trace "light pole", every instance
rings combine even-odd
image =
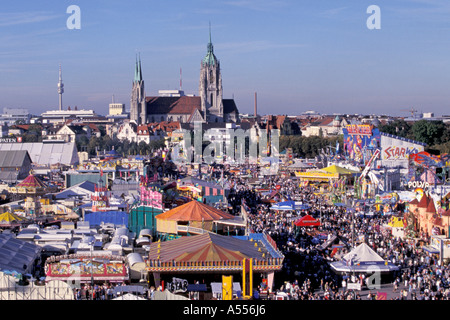
[[[90,267],[91,273],[91,283],[92,289],[94,285],[93,270],[93,249],[94,241],[90,241],[92,242],[89,242],[90,248],[90,257],[91,269]]]

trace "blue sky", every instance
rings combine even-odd
[[[92,109],[105,115],[113,94],[116,102],[125,103],[128,109],[136,54],[140,53],[147,96],[156,95],[159,89],[180,89],[180,67],[182,71],[182,89],[187,93],[198,94],[200,61],[205,56],[210,23],[215,54],[221,62],[224,93],[224,98],[234,98],[241,113],[253,113],[255,91],[258,97],[259,114],[298,114],[310,110],[326,113],[347,113],[408,115],[407,108],[439,115],[450,113],[450,3],[446,0],[320,0],[316,1],[290,0],[167,0],[23,1],[2,2],[0,13],[0,107],[26,108],[35,115],[58,107],[57,85],[59,64],[62,64],[65,92],[62,99],[65,106]],[[79,5],[81,12],[81,30],[69,30],[65,23],[70,16],[66,11],[69,5]],[[378,5],[381,11],[381,30],[369,30],[365,24],[370,15],[366,12],[369,5]]]

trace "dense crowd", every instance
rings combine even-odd
[[[396,238],[384,227],[391,217],[380,213],[369,216],[357,213],[353,210],[347,210],[345,206],[332,205],[316,186],[299,187],[295,180],[276,176],[264,180],[264,189],[271,190],[280,189],[273,201],[294,200],[309,207],[295,212],[271,210],[271,204],[266,198],[270,191],[263,193],[257,191],[255,185],[249,183],[248,179],[229,175],[226,182],[232,186],[227,201],[229,211],[238,216],[241,212],[241,205],[245,205],[248,213],[248,226],[252,233],[265,233],[273,239],[284,256],[283,269],[275,275],[274,289],[265,296],[266,289],[262,282],[257,289],[257,298],[274,299],[280,298],[294,300],[371,300],[380,299],[379,292],[369,285],[367,274],[337,274],[330,269],[330,262],[336,261],[359,243],[365,242],[380,256],[398,266],[399,270],[382,279],[383,285],[389,285],[393,294],[391,299],[406,300],[450,300],[450,266],[444,265],[439,258],[422,249],[421,243],[429,243],[430,239],[422,235],[421,241]],[[75,290],[75,299],[86,300],[109,300],[116,297],[113,284],[91,286],[87,285]],[[330,248],[324,248],[320,245],[332,235],[336,236],[345,244],[340,253],[332,256]],[[306,213],[321,221],[320,227],[297,227],[292,223]],[[348,289],[349,283],[360,283],[362,291]],[[402,211],[396,213],[401,216]]]
[[[249,228],[254,232],[264,232],[275,240],[279,249],[285,256],[283,269],[275,276],[275,289],[267,298],[283,297],[287,299],[302,300],[355,300],[364,299],[371,300],[378,299],[376,290],[372,290],[366,282],[368,277],[363,274],[348,274],[338,275],[331,271],[329,264],[338,258],[330,256],[330,250],[323,250],[320,245],[324,240],[319,238],[320,234],[339,236],[347,245],[341,256],[363,240],[383,258],[398,266],[399,270],[382,279],[384,285],[389,284],[394,295],[391,299],[408,300],[450,300],[450,266],[445,266],[438,257],[422,249],[421,243],[429,243],[429,237],[422,237],[421,241],[396,238],[384,228],[391,217],[380,213],[370,216],[347,211],[343,206],[329,205],[317,188],[311,186],[299,188],[297,183],[289,179],[276,177],[264,181],[268,189],[274,189],[277,185],[281,187],[275,201],[290,199],[309,205],[309,209],[297,211],[275,211],[270,208],[271,204],[263,201],[264,197],[243,179],[235,178],[233,182],[234,188],[230,198],[235,214],[239,211],[240,204],[244,202],[249,212]],[[293,222],[301,216],[308,213],[323,222],[319,228],[295,227]],[[347,289],[347,284],[359,282],[364,290],[360,291]],[[259,287],[260,291],[265,288]]]

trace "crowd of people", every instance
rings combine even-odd
[[[267,295],[260,294],[265,291],[261,284],[258,288],[259,298],[275,299],[279,298],[297,300],[369,300],[382,299],[381,291],[391,291],[390,299],[413,300],[450,300],[450,266],[444,265],[443,261],[436,256],[422,249],[422,243],[429,243],[430,238],[422,238],[421,241],[397,238],[385,227],[392,216],[379,213],[372,215],[359,214],[347,206],[332,204],[327,197],[328,193],[313,185],[299,187],[298,181],[280,176],[274,176],[264,179],[264,189],[271,191],[261,192],[256,185],[249,182],[248,178],[228,174],[227,183],[232,186],[227,198],[228,210],[235,215],[241,214],[241,206],[244,205],[248,214],[248,227],[251,232],[264,233],[271,237],[284,256],[283,269],[276,273],[273,290]],[[370,287],[365,274],[337,274],[331,270],[330,263],[339,259],[362,241],[367,244],[381,257],[399,267],[398,271],[382,277],[383,289]],[[107,285],[93,287],[88,285],[75,291],[76,299],[99,300],[106,300],[114,298],[112,287]],[[282,201],[290,199],[304,205],[303,209],[295,211],[276,211],[271,208],[273,201]],[[320,227],[297,227],[293,223],[306,213],[321,221]],[[322,244],[332,236],[336,236],[343,244],[339,252],[331,255],[332,248],[323,248]],[[349,283],[360,283],[362,290],[349,289]],[[272,190],[279,190],[274,197]],[[394,214],[401,216],[403,212],[399,211]],[[274,198],[268,199],[269,194]]]
[[[428,237],[423,237],[420,241],[397,238],[386,228],[391,216],[378,213],[374,215],[356,214],[354,210],[349,210],[344,206],[337,206],[329,203],[317,187],[312,186],[298,187],[298,182],[280,177],[274,177],[264,181],[267,189],[273,190],[278,186],[279,192],[274,200],[279,201],[294,199],[298,202],[308,205],[309,208],[295,212],[291,211],[276,211],[271,209],[271,202],[264,201],[264,197],[243,179],[235,178],[231,199],[235,214],[239,212],[240,203],[244,203],[249,212],[249,228],[254,232],[264,232],[275,240],[279,249],[285,256],[283,270],[276,274],[274,290],[267,298],[281,297],[297,300],[363,300],[385,299],[378,291],[388,290],[392,292],[389,299],[402,300],[450,300],[450,266],[444,265],[443,261],[436,255],[424,250],[421,244],[430,242]],[[337,274],[330,269],[329,263],[335,261],[361,242],[367,243],[380,257],[398,266],[398,271],[382,277],[383,289],[374,290],[366,281],[367,277],[363,274],[356,275],[348,274]],[[324,240],[321,236],[335,235],[346,244],[338,256],[330,257],[331,250],[320,248]],[[320,227],[297,227],[292,223],[306,213],[322,221]],[[347,284],[361,282],[362,291],[348,289]],[[403,212],[399,211],[394,214],[401,216]]]

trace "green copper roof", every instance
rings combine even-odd
[[[214,54],[213,49],[213,45],[211,39],[211,28],[210,26],[209,35],[209,42],[207,45],[207,53],[205,57],[202,62],[204,63],[202,64],[212,65],[216,64],[217,60]]]

